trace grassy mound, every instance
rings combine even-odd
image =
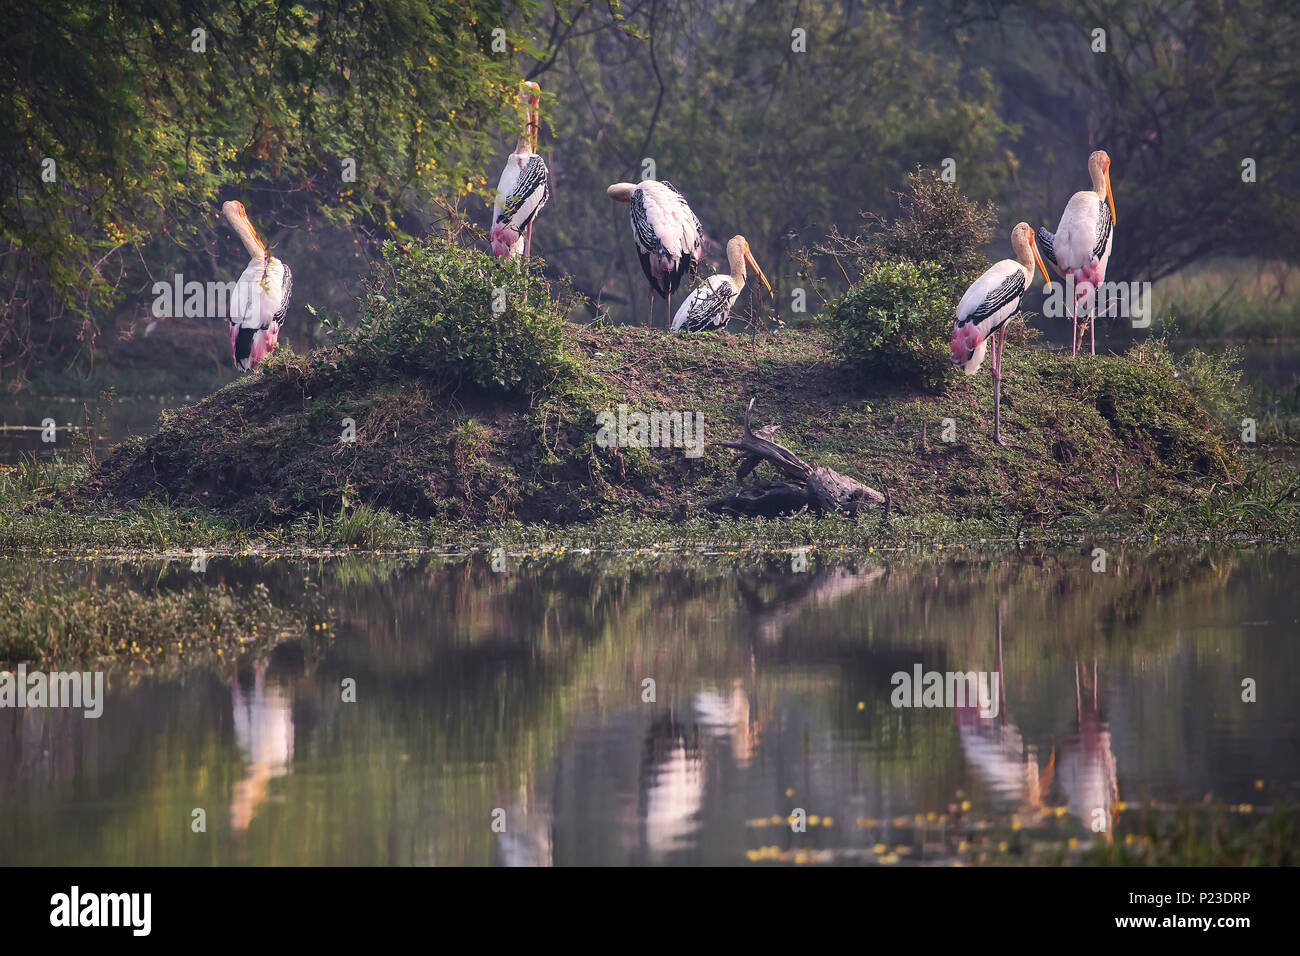
[[[1022,527],[1048,526],[1063,516],[1141,514],[1145,507],[1181,508],[1202,500],[1208,488],[1240,482],[1243,454],[1210,409],[1233,406],[1232,377],[1216,366],[1178,364],[1159,347],[1121,357],[1071,357],[1034,348],[1008,349],[1004,382],[1004,431],[1013,447],[992,444],[990,375],[954,381],[942,394],[881,390],[841,363],[823,332],[801,329],[771,339],[732,335],[682,336],[636,328],[563,327],[564,372],[525,396],[467,385],[450,392],[413,362],[381,372],[344,346],[267,362],[263,369],[163,419],[155,436],[123,445],[75,492],[76,498],[130,501],[153,497],[265,525],[367,507],[424,519],[569,523],[619,515],[679,519],[702,512],[703,503],[735,487],[733,455],[715,447],[692,459],[679,448],[613,449],[598,446],[596,412],[625,403],[633,410],[697,412],[711,441],[735,437],[747,401],[756,398],[755,423],[780,423],[779,440],[801,455],[893,493],[895,514],[1012,520]],[[345,440],[346,418],[355,424],[354,440]]]

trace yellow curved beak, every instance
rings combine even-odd
[[[1038,268],[1042,273],[1044,277],[1044,281],[1050,283],[1051,279],[1047,268],[1042,259],[1037,247],[1037,241],[1031,238],[1031,248],[1034,260]],[[1029,282],[1033,281],[1032,274]]]
[[[747,266],[752,268],[762,283],[770,297],[772,293],[772,287],[763,272],[754,259],[747,246],[744,255]]]
[[[1109,167],[1105,173],[1105,178],[1107,195],[1107,199],[1112,217],[1112,224],[1117,223],[1117,219],[1115,211],[1115,207],[1109,173]]]

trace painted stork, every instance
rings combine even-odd
[[[668,314],[671,315],[671,297],[687,274],[694,272],[701,255],[703,239],[703,227],[680,191],[667,181],[645,180],[638,184],[618,183],[608,187],[607,194],[617,201],[629,203],[632,229],[643,271],[651,286],[651,324],[653,324],[653,297],[656,292],[668,302]]]
[[[731,274],[717,274],[705,279],[691,292],[674,317],[672,324],[672,331],[690,331],[721,330],[726,328],[730,311],[746,281],[748,266],[753,269],[770,296],[772,287],[753,257],[747,240],[738,234],[727,243],[727,254]]]
[[[520,133],[515,152],[510,155],[499,179],[490,232],[491,251],[494,256],[503,257],[529,256],[531,251],[531,236],[533,220],[550,198],[549,173],[545,162],[537,152],[538,112],[540,89],[536,82],[525,81],[521,95],[526,108],[526,122]]]
[[[1112,247],[1115,210],[1109,174],[1110,158],[1105,151],[1098,150],[1090,154],[1087,165],[1093,188],[1075,193],[1069,200],[1054,234],[1040,227],[1037,234],[1043,256],[1067,282],[1066,295],[1070,294],[1069,283],[1073,284],[1074,300],[1072,308],[1072,354],[1077,354],[1082,339],[1078,330],[1078,314],[1080,306],[1089,312],[1086,330],[1090,338],[1090,352],[1095,355],[1095,322],[1096,290],[1105,279],[1106,268]]]
[[[1022,298],[1033,279],[1036,264],[1047,279],[1047,271],[1037,251],[1033,229],[1022,221],[1012,231],[1011,242],[1016,258],[1001,260],[990,267],[969,287],[957,306],[951,349],[951,360],[969,376],[977,373],[986,354],[989,338],[996,333],[997,341],[993,350],[992,368],[995,401],[994,440],[1001,445],[1007,444],[1000,434],[1000,404],[1001,358],[1006,323],[1017,312]]]
[[[271,255],[253,227],[242,203],[234,200],[223,203],[223,214],[242,242],[250,257],[250,262],[238,281],[235,294],[232,298],[229,317],[232,354],[235,368],[248,372],[276,347],[280,325],[288,311],[292,290],[292,274],[286,263]]]

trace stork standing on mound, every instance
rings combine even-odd
[[[668,315],[672,314],[671,297],[687,274],[694,272],[701,255],[704,229],[684,197],[670,182],[646,180],[638,184],[618,183],[608,187],[607,193],[613,200],[630,203],[630,220],[642,268],[652,290],[650,300],[651,322],[653,326],[653,297],[656,292],[668,302]]]
[[[549,172],[543,158],[536,152],[539,118],[540,88],[536,82],[525,81],[520,96],[525,105],[525,123],[519,135],[515,152],[510,155],[499,179],[490,232],[491,251],[494,256],[504,257],[530,256],[533,220],[550,198]]]
[[[1112,247],[1115,209],[1109,174],[1111,160],[1105,151],[1098,150],[1090,154],[1087,165],[1093,189],[1075,193],[1069,200],[1054,234],[1041,227],[1037,233],[1043,256],[1063,278],[1073,282],[1074,298],[1072,305],[1072,354],[1077,354],[1082,341],[1077,325],[1080,306],[1089,313],[1085,330],[1089,333],[1091,354],[1095,354],[1096,291],[1105,279],[1105,273]]]
[[[718,274],[705,279],[687,298],[672,321],[672,331],[692,331],[721,330],[726,328],[730,311],[746,281],[747,265],[753,269],[770,296],[772,287],[753,257],[747,240],[738,234],[727,243],[727,254],[731,274]]]
[[[994,425],[994,440],[1001,445],[1007,444],[1000,434],[1000,404],[1001,356],[1006,324],[1019,308],[1021,300],[1033,279],[1036,264],[1047,279],[1047,272],[1036,247],[1034,233],[1028,223],[1020,222],[1012,231],[1011,242],[1016,258],[1000,260],[983,273],[968,289],[958,304],[951,348],[951,360],[969,376],[977,373],[988,349],[988,339],[996,333],[997,341],[993,350],[992,369],[995,402]]]
[[[250,262],[239,279],[231,305],[229,318],[233,361],[236,368],[248,372],[276,347],[280,325],[288,310],[292,289],[292,276],[287,264],[271,255],[253,227],[241,201],[228,201],[223,204],[223,214],[241,241],[250,256]]]

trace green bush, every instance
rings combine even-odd
[[[996,208],[991,201],[981,205],[966,197],[955,184],[944,182],[937,170],[917,170],[908,175],[906,191],[898,194],[899,215],[889,223],[873,213],[863,213],[864,227],[855,235],[847,237],[834,228],[827,239],[813,248],[814,253],[833,257],[854,281],[871,273],[877,265],[888,262],[932,263],[938,265],[962,291],[969,282],[981,274],[988,265],[984,250],[995,237],[998,222]]]
[[[526,268],[520,259],[500,259],[432,237],[404,245],[384,243],[382,260],[367,284],[357,326],[348,329],[335,324],[331,329],[352,361],[398,369],[432,379],[439,388],[455,389],[464,384],[495,393],[525,396],[551,384],[566,367],[563,344],[564,317],[551,298],[538,261]]]
[[[828,307],[827,313],[835,346],[846,362],[859,370],[874,384],[916,387],[940,392],[952,367],[949,355],[954,306],[952,278],[934,263],[889,262],[880,265]]]

